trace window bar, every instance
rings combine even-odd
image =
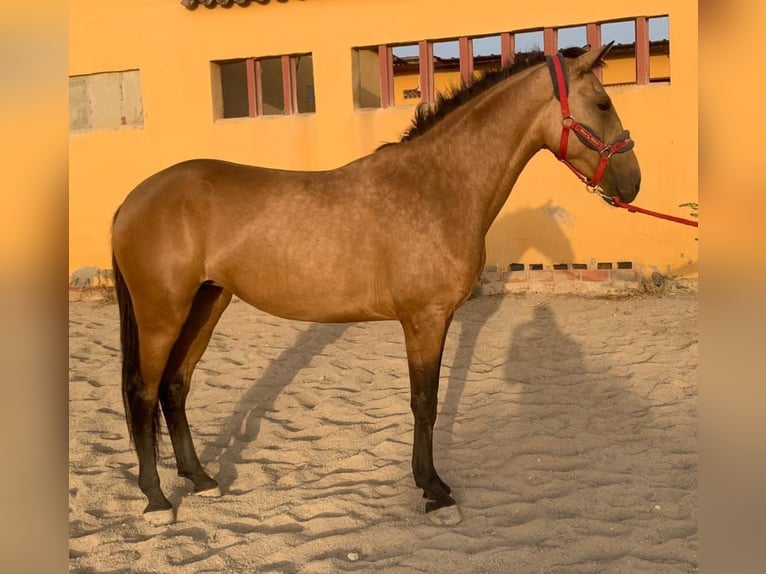
[[[432,42],[425,40],[419,42],[419,58],[421,101],[423,103],[432,103],[434,100],[433,79],[434,75],[433,49]]]
[[[649,45],[648,22],[647,17],[638,17],[635,19],[636,43],[635,47],[636,53],[636,80],[637,84],[649,84]]]
[[[467,86],[472,80],[474,70],[473,49],[473,44],[471,39],[467,37],[459,37],[459,54],[461,81]]]
[[[393,60],[391,47],[381,44],[378,48],[378,54],[380,73],[380,81],[381,107],[386,108],[392,106],[394,102],[393,91]]]
[[[555,28],[547,27],[544,30],[544,53],[547,55],[552,55],[556,54],[557,50],[557,31]]]
[[[256,84],[255,60],[249,57],[246,61],[247,89],[248,95],[248,113],[249,117],[253,117],[258,116],[256,103],[258,90]]]
[[[298,99],[298,92],[297,69],[297,59],[294,55],[289,57],[291,95],[290,100],[292,113],[299,114]]]
[[[515,46],[515,35],[509,32],[501,33],[501,67],[504,68],[509,66],[514,62]]]
[[[254,86],[255,88],[254,92],[255,100],[255,116],[263,116],[263,100],[262,77],[262,68],[260,60],[256,59],[254,62],[254,74],[255,82]]]
[[[600,24],[594,23],[589,23],[586,27],[587,42],[594,51],[601,48],[601,33]],[[601,68],[596,68],[593,71],[598,79],[602,82],[602,72]]]
[[[293,113],[293,101],[291,85],[292,67],[290,56],[283,55],[281,58],[282,78],[283,90],[284,114],[289,115]]]

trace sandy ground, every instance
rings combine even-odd
[[[321,325],[276,320],[236,300],[228,309],[195,375],[187,411],[202,463],[221,484],[223,496],[217,499],[189,496],[189,483],[177,476],[168,437],[162,439],[160,475],[166,494],[178,509],[177,524],[154,528],[140,517],[146,501],[137,486],[137,461],[128,441],[120,395],[117,309],[115,305],[80,301],[70,305],[70,409],[69,462],[70,572],[337,572],[660,573],[697,571],[697,424],[698,302],[694,295],[639,296],[610,299],[528,295],[471,299],[457,314],[446,343],[435,444],[436,467],[452,489],[465,518],[459,526],[433,526],[423,512],[423,501],[409,471],[412,425],[402,331],[397,322]]]

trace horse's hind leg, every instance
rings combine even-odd
[[[204,471],[196,454],[186,415],[185,406],[193,371],[206,349],[216,324],[231,300],[232,294],[220,287],[207,284],[203,284],[197,293],[190,312],[173,350],[160,387],[159,396],[171,439],[177,463],[178,474],[192,481],[194,485],[194,492],[204,496],[219,496],[218,483]]]
[[[157,289],[157,281],[137,281],[129,295],[121,272],[115,262],[115,279],[120,303],[123,356],[123,395],[130,432],[137,452],[139,464],[139,487],[149,501],[144,511],[145,519],[154,524],[167,524],[174,520],[172,505],[162,492],[156,466],[157,460],[157,443],[159,427],[159,388],[171,353],[189,313],[198,286],[191,284],[185,289],[177,285]]]
[[[440,310],[431,310],[419,313],[408,319],[402,321],[404,330],[411,386],[411,406],[414,417],[414,436],[412,462],[413,475],[417,486],[423,489],[424,497],[428,499],[425,509],[432,521],[441,524],[457,524],[461,519],[454,500],[450,495],[450,487],[440,479],[434,467],[433,458],[433,430],[436,419],[440,368],[444,342],[453,313]]]
[[[139,487],[148,499],[148,504],[144,510],[145,519],[154,524],[167,524],[174,520],[172,505],[162,492],[156,466],[157,460],[157,433],[159,429],[158,394],[161,378],[171,351],[183,324],[187,308],[176,307],[175,312],[162,313],[159,308],[153,307],[149,310],[155,314],[155,321],[149,321],[145,310],[143,316],[136,305],[140,364],[140,373],[126,389],[126,406],[130,411],[129,421],[139,461]]]

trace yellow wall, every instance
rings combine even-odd
[[[405,90],[420,89],[420,83],[419,74],[415,73],[416,74],[402,74],[394,77],[394,105],[399,106],[404,106],[409,105],[414,106],[419,103],[419,99],[405,99],[404,94]]]
[[[109,233],[112,214],[129,191],[145,177],[173,163],[193,157],[215,157],[239,162],[292,169],[323,169],[337,167],[371,151],[384,141],[395,141],[413,116],[414,104],[395,108],[354,110],[351,55],[352,47],[487,34],[548,26],[560,26],[643,15],[669,14],[673,77],[671,83],[608,88],[624,123],[634,137],[644,181],[637,205],[686,216],[678,204],[697,199],[697,4],[660,0],[627,0],[619,3],[551,1],[523,11],[508,10],[506,0],[486,0],[444,11],[441,0],[397,0],[358,2],[347,0],[305,0],[188,11],[176,0],[149,0],[133,3],[70,0],[69,75],[140,69],[145,127],[73,133],[70,138],[70,271],[86,265],[110,267]],[[549,154],[538,154],[526,169],[488,237],[488,263],[599,261],[629,260],[673,273],[695,273],[697,257],[696,230],[611,208],[586,192],[569,171]],[[312,52],[317,114],[215,120],[210,61]]]

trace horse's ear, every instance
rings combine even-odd
[[[597,61],[600,65],[604,63],[604,59],[609,52],[610,52],[614,45],[615,41],[614,40],[601,47]]]
[[[612,48],[614,44],[614,40],[596,50],[591,50],[589,45],[585,47],[589,50],[577,57],[574,63],[574,70],[583,73],[591,71],[594,68],[603,65],[605,57]]]

